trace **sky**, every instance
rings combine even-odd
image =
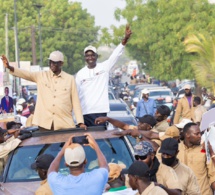
[[[119,22],[115,20],[114,16],[114,12],[116,8],[124,8],[126,3],[125,4],[125,0],[70,0],[80,2],[82,3],[82,7],[87,9],[90,14],[94,16],[95,16],[95,22],[97,26],[106,27],[108,27],[108,29],[111,25],[118,26],[121,24],[126,24],[126,21],[124,20]],[[215,3],[215,0],[209,0],[209,2],[214,3]]]
[[[105,27],[109,28],[111,25],[118,26],[127,22],[123,21],[117,22],[114,17],[114,12],[116,8],[121,8],[121,9],[125,7],[125,0],[72,0],[74,3],[74,1],[81,2],[83,8],[86,8],[91,15],[95,16],[95,24],[98,26]]]

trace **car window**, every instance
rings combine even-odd
[[[151,91],[150,94],[150,96],[171,96],[171,92],[169,91]]]
[[[109,92],[108,94],[109,98],[109,100],[114,100],[115,99],[112,93]]]
[[[31,169],[31,165],[39,155],[44,153],[51,154],[55,157],[61,149],[64,143],[55,143],[53,144],[38,145],[30,146],[20,147],[15,150],[11,160],[6,179],[6,182],[12,182],[35,181],[40,180],[38,175],[36,171]],[[129,167],[133,160],[133,158],[128,147],[125,142],[124,138],[112,138],[110,139],[102,139],[96,140],[100,148],[104,154],[108,162],[122,163]],[[97,157],[95,152],[92,148],[88,146],[84,146],[85,151],[87,156],[87,163],[84,170],[89,171],[98,168],[98,164]],[[66,175],[69,174],[69,169],[65,166],[64,162],[64,158],[62,158],[59,168],[59,172]]]
[[[128,86],[129,90],[134,90],[136,86],[137,85],[128,85],[127,88]]]

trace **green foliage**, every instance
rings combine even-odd
[[[184,43],[186,47],[186,51],[191,54],[196,56],[195,57],[191,62],[196,78],[197,82],[202,86],[212,89],[215,91],[215,81],[214,77],[215,73],[215,36],[210,37],[209,35],[207,38],[201,34],[196,35],[191,35],[185,39]]]
[[[41,1],[17,0],[18,35],[20,58],[21,61],[32,61],[32,54],[31,50],[32,46],[31,33],[31,27],[34,26],[36,30],[35,37],[36,41],[37,61],[38,65],[40,61],[38,19],[39,21],[38,10],[33,4],[42,4],[43,6],[40,11],[41,15],[42,48],[43,52],[43,66],[47,66],[47,59],[50,53],[55,50],[59,50],[63,52],[65,57],[64,70],[70,73],[76,73],[84,64],[83,52],[84,48],[90,44],[96,44],[99,27],[95,27],[94,18],[86,10],[82,10],[81,4],[76,2],[69,2],[66,0],[45,0]],[[0,53],[5,53],[5,43],[4,14],[9,13],[9,57],[10,61],[15,61],[14,32],[12,28],[14,25],[14,0],[0,0],[0,16],[1,20],[0,27],[0,32],[2,36],[0,40]]]
[[[115,16],[118,20],[122,18],[126,19],[131,26],[133,33],[127,47],[129,53],[132,58],[138,60],[141,64],[146,63],[146,71],[150,73],[150,75],[163,80],[171,80],[177,78],[181,79],[185,78],[189,78],[191,79],[195,77],[192,67],[189,62],[194,57],[185,52],[185,48],[183,44],[184,38],[191,34],[198,33],[206,35],[212,35],[215,31],[215,23],[214,19],[215,15],[215,7],[213,4],[209,4],[207,0],[150,0],[146,1],[140,0],[126,0],[127,5],[124,10],[116,9]],[[124,27],[116,28],[113,27],[115,38],[112,42],[116,43],[120,34],[122,34]]]

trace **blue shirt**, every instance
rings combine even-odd
[[[156,109],[156,104],[154,99],[150,98],[148,98],[148,101],[144,101],[142,98],[137,104],[136,115],[136,117],[142,117],[147,114],[150,115],[154,116],[157,108]]]
[[[79,195],[77,194],[86,195],[100,195],[103,193],[104,187],[108,180],[108,170],[104,168],[101,168],[97,169],[92,170],[94,171],[83,173],[77,176],[74,176],[70,174],[66,176],[56,172],[51,172],[48,176],[48,182],[52,191],[54,195]]]

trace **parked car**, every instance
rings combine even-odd
[[[22,194],[29,195],[34,193],[40,184],[40,179],[37,172],[35,170],[31,169],[31,165],[39,155],[47,153],[56,156],[63,146],[68,137],[72,135],[77,136],[83,135],[86,131],[83,129],[66,129],[68,130],[63,130],[43,132],[35,131],[32,137],[23,141],[20,146],[10,153],[3,172],[0,179],[0,194]],[[119,130],[108,131],[104,131],[101,127],[94,127],[92,128],[88,128],[88,132],[90,132],[96,140],[101,149],[106,157],[108,162],[119,162],[123,163],[126,167],[130,166],[134,159],[132,154],[133,150],[132,146],[126,136],[120,137],[113,135],[113,131],[114,132]],[[87,163],[85,167],[86,172],[98,167],[97,158],[95,151],[89,146],[84,146],[87,158]],[[59,172],[63,174],[68,174],[69,170],[64,163],[64,158],[62,158],[59,169]]]

